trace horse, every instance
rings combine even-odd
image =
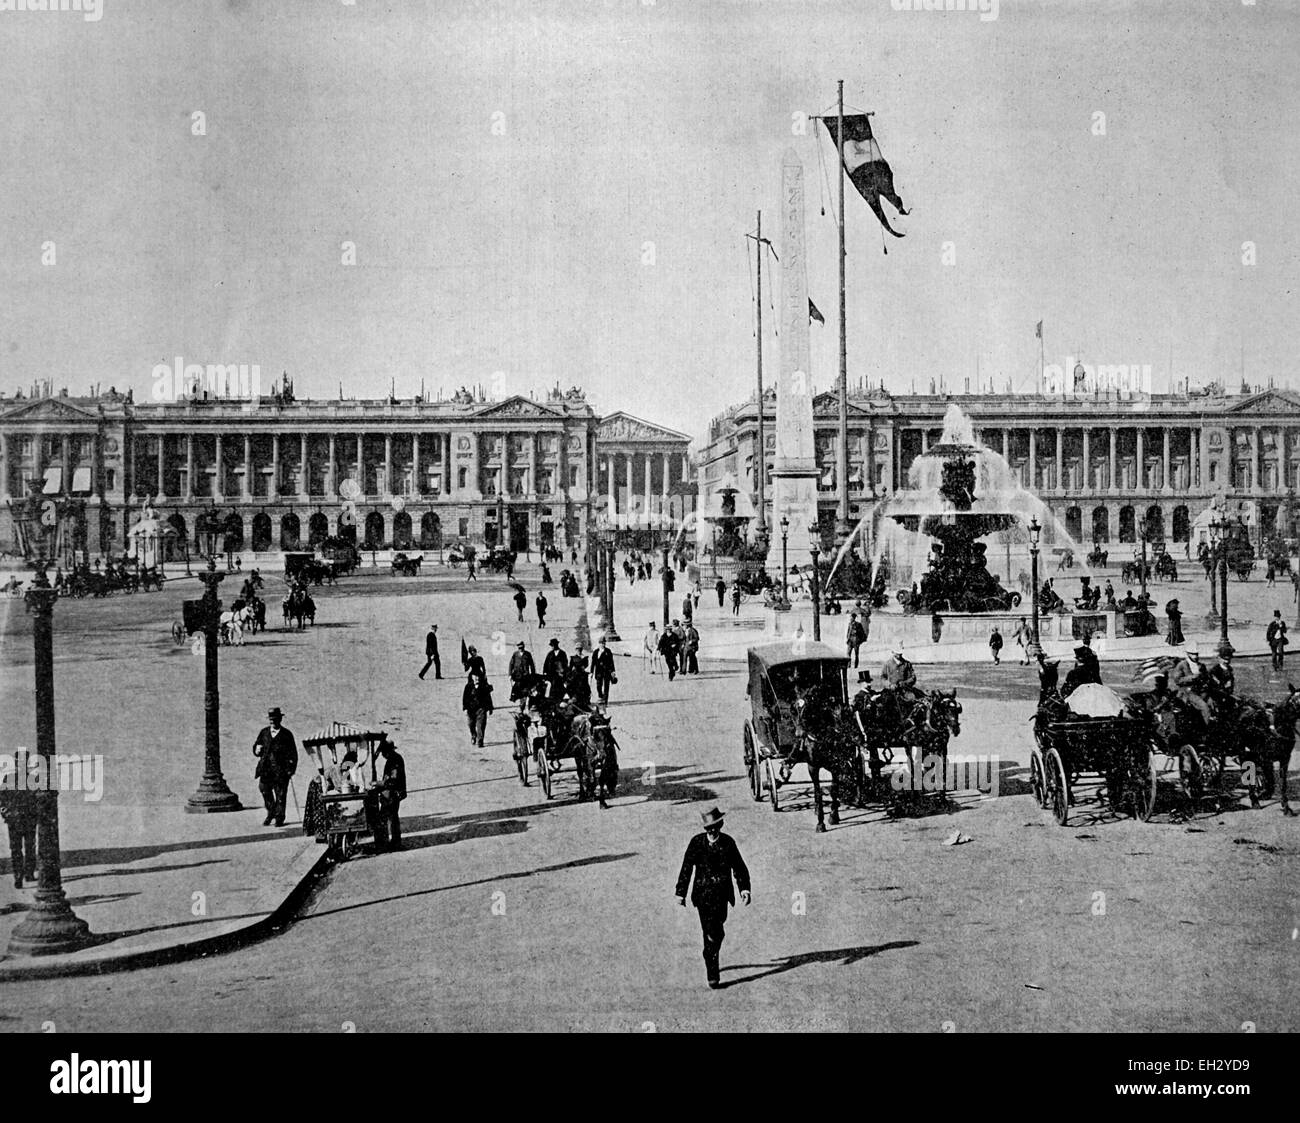
[[[288,627],[292,618],[300,631],[306,623],[314,624],[315,610],[314,601],[304,588],[294,588],[283,603],[284,626]]]
[[[861,803],[862,739],[848,708],[842,700],[823,689],[814,688],[800,694],[794,701],[795,749],[783,766],[785,772],[790,765],[800,760],[807,764],[813,787],[817,833],[826,832],[819,772],[824,768],[830,775],[830,824],[839,825],[839,782],[842,774],[852,779],[856,801]]]
[[[1300,719],[1300,694],[1295,686],[1288,682],[1288,697],[1274,706],[1271,712],[1273,737],[1269,745],[1271,751],[1263,758],[1263,777],[1262,792],[1264,799],[1272,796],[1276,782],[1283,816],[1293,817],[1297,814],[1290,806],[1288,792],[1288,776],[1290,760],[1295,741],[1297,723]],[[1252,787],[1252,806],[1259,806]],[[1279,767],[1275,782],[1273,767],[1274,760]]]
[[[948,746],[950,738],[960,734],[960,716],[962,708],[954,690],[946,692],[939,690],[931,691],[918,697],[909,709],[900,706],[900,721],[894,744],[901,744],[907,755],[911,791],[920,791],[923,787],[917,776],[917,757],[913,750],[918,750],[922,773],[928,768],[931,761],[936,761],[940,778],[946,783]]]
[[[241,607],[237,611],[233,610],[224,612],[219,616],[219,640],[224,645],[243,646],[244,631],[251,621],[251,611],[246,607]]]
[[[615,794],[618,778],[617,748],[608,715],[598,711],[589,713],[577,713],[572,719],[571,732],[575,750],[574,754],[579,783],[579,799],[597,796],[600,809],[607,809],[606,795],[611,797]]]

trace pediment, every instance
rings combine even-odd
[[[27,400],[19,400],[12,403],[12,407],[0,412],[0,416],[6,423],[21,422],[65,422],[96,423],[99,419],[98,413],[93,409],[79,406],[57,398],[38,398]]]
[[[1293,416],[1300,414],[1300,396],[1293,392],[1271,389],[1252,396],[1239,403],[1232,406],[1224,412],[1231,413],[1283,414]]]
[[[556,412],[526,397],[517,395],[498,403],[491,403],[474,414],[475,418],[484,419],[528,417],[532,418],[552,420],[558,416]]]
[[[597,428],[597,442],[637,441],[644,442],[690,442],[688,435],[643,420],[626,413],[620,412],[604,417]]]
[[[813,408],[814,416],[838,416],[839,402],[838,393],[833,391],[826,391],[815,396],[813,400]],[[871,410],[850,399],[847,404],[847,417],[863,417],[874,416]]]

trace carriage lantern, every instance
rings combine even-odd
[[[1031,594],[1032,598],[1031,637],[1027,653],[1030,658],[1037,658],[1043,653],[1040,641],[1039,612],[1039,573],[1038,564],[1041,527],[1035,517],[1027,526],[1031,558]]]

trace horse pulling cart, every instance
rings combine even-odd
[[[614,795],[618,778],[617,747],[609,717],[603,711],[582,711],[569,700],[551,701],[549,684],[539,676],[527,689],[521,708],[515,715],[513,755],[521,782],[527,787],[530,759],[547,800],[551,799],[555,775],[562,770],[564,760],[572,760],[579,787],[579,801],[596,796],[602,809],[607,807],[606,797]]]
[[[335,857],[345,861],[354,854],[360,841],[372,834],[377,845],[383,846],[387,841],[386,821],[378,813],[378,786],[375,746],[385,738],[386,734],[340,722],[333,722],[314,735],[304,738],[302,746],[318,772],[309,784],[303,816],[303,833],[312,834]]]

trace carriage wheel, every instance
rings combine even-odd
[[[779,800],[776,770],[773,760],[770,757],[766,762],[770,801],[774,811],[779,811]]]
[[[552,791],[552,770],[550,761],[544,748],[537,755],[537,772],[538,778],[547,799],[551,799]]]
[[[1136,766],[1133,771],[1134,792],[1136,804],[1136,817],[1145,822],[1149,822],[1155,812],[1157,789],[1157,769],[1152,755],[1148,753],[1144,768]]]
[[[343,833],[339,838],[339,844],[338,846],[341,860],[347,861],[351,856],[354,848],[353,839],[354,837],[352,833]]]
[[[1208,753],[1209,765],[1208,777],[1210,784],[1216,787],[1221,783],[1226,764],[1226,752],[1220,753],[1212,751]]]
[[[523,786],[529,786],[528,773],[528,754],[526,750],[522,753],[519,752],[519,739],[517,734],[516,741],[516,752],[515,757],[518,775]]]
[[[750,728],[746,725],[743,736],[744,752],[752,797],[756,803],[763,799],[761,768],[761,761],[754,745],[753,738]]]
[[[1052,748],[1047,758],[1046,765],[1049,801],[1054,815],[1059,825],[1065,826],[1068,820],[1070,797],[1069,784],[1064,766],[1058,751]]]
[[[1184,794],[1194,808],[1198,806],[1204,794],[1204,786],[1203,771],[1200,758],[1194,746],[1185,743],[1179,750],[1179,766],[1180,784]]]
[[[1037,803],[1040,808],[1046,808],[1048,803],[1048,796],[1042,755],[1036,746],[1031,752],[1030,771],[1030,780],[1032,792]]]

